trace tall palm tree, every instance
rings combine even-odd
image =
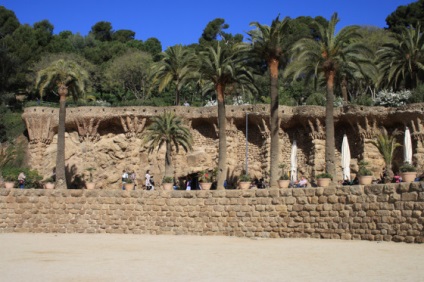
[[[252,42],[252,50],[255,57],[265,61],[269,70],[270,78],[270,129],[271,133],[270,162],[270,183],[271,187],[277,186],[278,175],[279,171],[278,170],[280,151],[279,144],[279,129],[280,127],[278,115],[278,109],[279,105],[278,98],[279,85],[278,81],[279,73],[279,68],[283,59],[288,57],[288,50],[283,50],[284,42],[284,38],[288,31],[288,19],[286,18],[280,22],[278,15],[277,18],[272,21],[271,26],[262,25],[257,22],[252,22],[250,25],[258,28],[248,33]]]
[[[307,38],[301,39],[292,46],[293,57],[294,61],[286,68],[286,75],[292,75],[295,79],[301,76],[318,78],[323,74],[326,84],[326,116],[325,120],[326,130],[325,160],[326,164],[326,171],[332,175],[335,175],[335,149],[334,126],[334,87],[336,75],[342,65],[347,63],[359,66],[367,60],[364,55],[367,48],[362,44],[354,42],[362,36],[358,33],[359,26],[348,26],[340,30],[338,34],[335,34],[335,28],[339,20],[337,13],[333,13],[327,27],[315,22],[320,39],[316,40]]]
[[[199,68],[198,70],[202,80],[212,84],[217,96],[218,112],[219,146],[217,183],[217,189],[224,189],[223,185],[227,175],[227,157],[226,124],[225,95],[227,86],[238,84],[251,84],[254,79],[243,63],[245,53],[247,46],[244,44],[236,44],[229,46],[222,47],[220,42],[216,42],[213,46],[209,46],[205,51],[200,52],[199,57]]]
[[[148,144],[150,153],[155,149],[159,150],[164,144],[166,148],[165,159],[165,177],[173,176],[172,156],[171,155],[173,146],[178,153],[180,145],[186,152],[192,149],[192,144],[193,142],[191,133],[188,127],[184,125],[183,121],[172,112],[165,112],[160,116],[153,118],[153,122],[148,126],[146,135],[143,141]]]
[[[381,74],[380,81],[383,85],[386,84],[397,89],[401,88],[402,86],[407,89],[415,89],[419,82],[423,82],[424,68],[424,38],[422,35],[421,25],[419,23],[416,28],[404,28],[402,34],[391,34],[396,41],[393,43],[384,44],[382,48],[377,51],[377,56],[378,65]]]
[[[396,142],[395,136],[397,132],[396,130],[391,136],[388,134],[387,130],[383,128],[380,131],[379,135],[377,135],[377,139],[369,142],[374,145],[378,150],[382,156],[384,160],[386,167],[386,177],[385,182],[390,182],[394,175],[392,165],[393,156],[396,148],[402,146],[400,143]]]
[[[41,70],[37,74],[36,83],[36,87],[39,91],[41,98],[46,90],[53,90],[57,87],[60,98],[59,120],[58,129],[57,158],[56,156],[56,187],[60,189],[67,189],[67,185],[65,171],[65,132],[66,110],[66,97],[69,90],[75,98],[79,95],[84,95],[87,85],[89,75],[83,68],[73,61],[61,60],[57,60],[46,68]]]
[[[157,83],[159,86],[159,92],[161,92],[172,83],[175,87],[176,91],[175,100],[175,105],[180,105],[180,94],[182,89],[192,77],[195,63],[194,58],[193,52],[189,50],[181,45],[176,45],[166,49],[161,60],[152,66],[153,78],[153,83]]]

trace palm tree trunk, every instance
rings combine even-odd
[[[270,85],[271,83],[270,92],[271,103],[270,106],[270,129],[271,133],[270,136],[271,140],[270,151],[270,187],[277,187],[278,173],[279,157],[280,153],[279,146],[279,126],[278,109],[279,105],[278,100],[278,71],[279,61],[275,59],[271,59],[268,63],[270,72]]]
[[[347,81],[346,76],[343,76],[343,78],[341,84],[341,90],[343,99],[345,106],[348,102],[347,85]]]
[[[224,95],[224,89],[223,85],[219,84],[216,87],[217,96],[218,104],[218,116],[219,138],[219,145],[218,152],[219,150],[218,161],[217,187],[218,190],[224,189],[224,182],[227,176],[227,165],[226,161],[227,153],[226,130],[226,115]]]
[[[67,189],[66,175],[65,168],[65,132],[66,110],[66,96],[68,91],[66,85],[59,85],[60,105],[59,113],[58,136],[57,146],[56,169],[56,187],[59,189]]]
[[[326,133],[325,154],[326,172],[332,175],[334,180],[336,175],[335,166],[335,148],[334,125],[334,81],[335,73],[333,69],[332,71],[328,71],[326,75],[327,79],[326,112],[325,124],[326,128]]]
[[[165,176],[172,177],[173,175],[172,157],[171,155],[172,149],[171,144],[172,143],[168,142],[166,144],[165,164]]]

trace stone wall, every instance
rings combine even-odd
[[[70,190],[0,189],[0,232],[75,233],[118,233],[196,235],[222,235],[229,236],[286,238],[290,237],[383,241],[396,241],[412,243],[424,243],[424,237],[424,183],[410,183],[363,186],[347,186],[323,188],[205,191],[136,191],[102,190]]]

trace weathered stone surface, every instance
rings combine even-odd
[[[373,188],[366,192],[344,187],[342,193],[338,193],[338,188],[319,189],[313,188],[303,189],[289,189],[285,191],[277,189],[254,190],[188,191],[134,191],[130,192],[119,190],[44,190],[26,189],[0,190],[0,221],[0,232],[52,232],[157,234],[220,235],[271,238],[275,237],[292,238],[320,238],[354,240],[389,240],[411,243],[424,243],[422,230],[424,222],[424,201],[415,188],[401,194],[397,194],[394,184],[381,184],[381,189]],[[392,203],[389,196],[398,195],[396,202]],[[306,196],[315,194],[309,190],[313,189],[321,196]],[[390,195],[383,192],[390,191]]]
[[[144,184],[144,173],[149,169],[159,185],[164,172],[165,148],[149,153],[142,139],[146,127],[151,122],[151,118],[167,111],[172,111],[186,119],[194,140],[193,151],[187,153],[181,150],[173,155],[173,160],[175,176],[183,183],[186,176],[205,169],[215,169],[218,155],[217,112],[216,107],[195,108],[189,107],[142,107],[129,106],[120,108],[85,107],[71,108],[67,111],[66,124],[66,163],[71,186],[76,186],[78,177],[87,177],[87,168],[94,167],[93,175],[99,189],[120,189],[122,170],[135,170],[140,187]],[[377,123],[391,131],[399,127],[399,120],[402,120],[402,126],[409,125],[414,139],[414,163],[420,172],[424,170],[423,143],[424,130],[422,119],[422,104],[411,104],[403,107],[391,108],[357,106],[351,105],[334,109],[336,152],[336,159],[340,159],[340,151],[343,132],[348,135],[351,146],[351,171],[353,177],[358,169],[358,160],[363,159],[368,160],[375,177],[379,179],[384,163],[377,149],[367,142],[375,138],[378,131]],[[245,105],[243,106],[227,106],[227,150],[228,182],[234,188],[237,184],[237,179],[246,166],[246,113],[252,113],[248,118],[248,151],[249,175],[259,178],[269,176],[270,162],[269,105]],[[294,107],[280,106],[278,112],[281,120],[280,149],[280,161],[290,166],[291,143],[296,139],[298,148],[297,156],[298,168],[298,175],[304,175],[315,186],[315,175],[325,171],[325,108],[317,106],[304,106]],[[57,141],[58,109],[42,107],[26,107],[22,116],[28,131],[28,142],[29,164],[46,178],[52,175],[52,171],[55,164]],[[336,163],[337,174],[334,178],[334,184],[342,179],[341,164]],[[422,192],[424,186],[414,185],[411,191]],[[343,187],[336,192],[347,195],[349,187]],[[408,192],[409,186],[400,185],[398,189],[402,192]],[[400,156],[396,156],[394,162],[401,163]],[[322,190],[316,190],[316,196],[321,196]],[[307,194],[313,190],[304,190]]]

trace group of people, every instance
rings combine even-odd
[[[123,170],[122,179],[122,190],[125,190],[125,184],[130,182],[133,183],[134,183],[134,190],[135,190],[138,184],[135,172],[133,170],[128,172],[125,170]],[[154,185],[155,185],[153,178],[154,177],[150,174],[150,170],[147,170],[145,176],[145,184],[146,190],[153,190],[155,189]]]

